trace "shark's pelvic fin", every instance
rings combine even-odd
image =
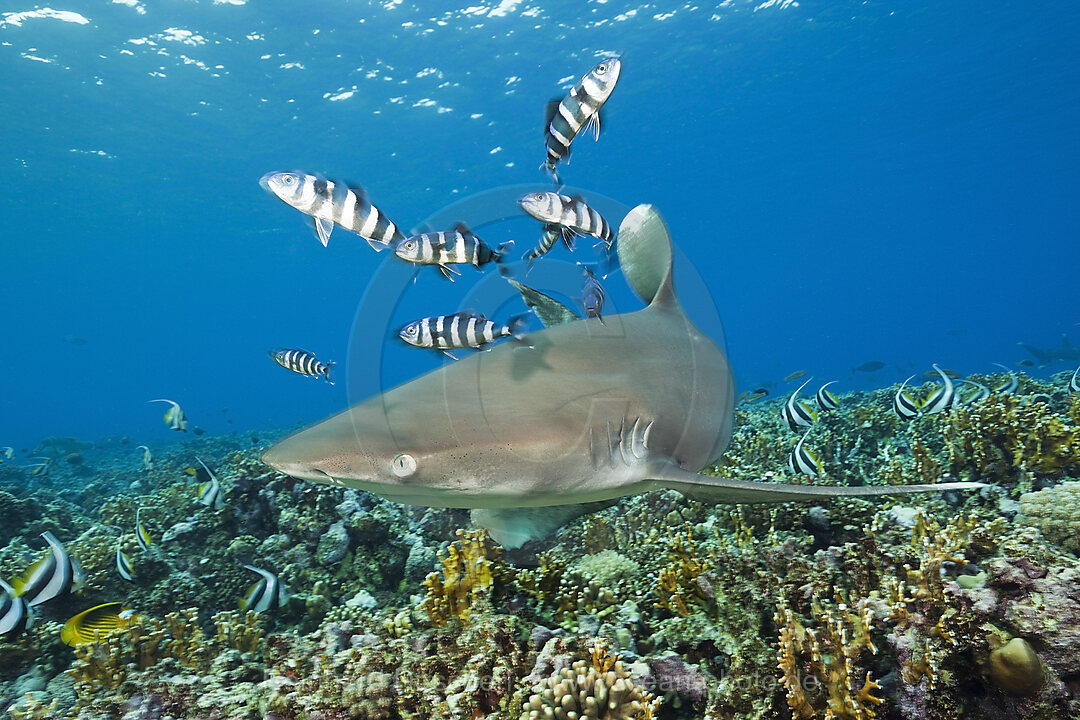
[[[714,503],[736,503],[759,504],[795,501],[824,500],[842,497],[872,497],[905,494],[974,489],[987,486],[977,482],[952,482],[929,485],[925,484],[894,486],[863,486],[853,487],[831,486],[806,486],[735,480],[700,475],[686,471],[669,463],[655,466],[649,474],[659,485],[675,490],[696,500]]]
[[[555,532],[558,528],[581,515],[599,511],[614,504],[615,500],[582,504],[519,508],[477,509],[471,510],[471,519],[474,524],[485,529],[496,542],[508,549],[518,548],[530,540],[548,536]]]

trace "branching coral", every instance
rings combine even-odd
[[[666,609],[675,614],[684,617],[691,613],[689,605],[707,607],[708,599],[699,582],[699,578],[705,573],[707,566],[696,554],[691,530],[688,524],[685,529],[685,536],[677,533],[669,542],[670,564],[659,572],[655,592],[658,597],[657,608]]]
[[[486,530],[470,531],[457,530],[458,540],[449,546],[446,556],[441,559],[442,573],[432,572],[424,582],[429,591],[422,605],[433,625],[440,626],[445,624],[452,618],[467,622],[473,604],[492,587],[501,549],[489,542]]]

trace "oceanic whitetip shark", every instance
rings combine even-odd
[[[365,490],[403,504],[474,509],[473,522],[488,528],[495,540],[512,547],[551,531],[569,519],[621,497],[667,487],[702,500],[720,503],[761,503],[938,491],[978,487],[980,483],[960,482],[925,485],[857,487],[801,486],[725,479],[696,474],[726,450],[732,432],[734,385],[727,357],[685,314],[673,290],[671,237],[663,220],[653,206],[641,205],[626,214],[618,233],[618,259],[627,281],[648,306],[635,312],[583,320],[556,301],[534,292],[526,298],[549,327],[449,364],[365,401],[279,442],[265,453],[262,460],[285,474],[316,482]]]

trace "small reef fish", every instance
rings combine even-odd
[[[412,236],[399,243],[394,250],[397,257],[418,265],[435,265],[446,279],[453,281],[453,275],[461,274],[450,265],[467,264],[479,268],[490,262],[502,262],[504,255],[512,245],[513,241],[502,243],[498,249],[493,249],[474,233],[464,224],[459,224],[454,230],[447,232],[431,232]]]
[[[112,631],[125,628],[129,625],[134,614],[132,610],[123,608],[122,603],[118,602],[112,602],[93,607],[74,616],[67,621],[61,630],[61,640],[71,647],[96,642]]]
[[[806,376],[809,373],[805,370],[797,370],[784,377],[783,380],[786,382],[796,380]]]
[[[321,376],[332,385],[331,372],[335,362],[323,363],[316,358],[315,354],[301,349],[291,348],[281,348],[269,351],[269,357],[277,364],[293,372],[310,377],[317,377]]]
[[[399,337],[408,344],[418,347],[442,350],[469,348],[479,348],[499,338],[520,335],[526,319],[521,315],[501,326],[482,315],[464,312],[448,315],[423,318],[409,323],[399,333]]]
[[[974,386],[975,390],[968,396],[960,399],[960,403],[964,405],[968,405],[972,403],[980,401],[988,397],[991,393],[990,389],[978,382],[967,380],[961,380],[962,384]]]
[[[552,100],[547,107],[545,121],[546,160],[541,167],[547,169],[558,184],[562,184],[555,165],[564,157],[569,158],[571,144],[579,132],[583,129],[594,131],[594,138],[598,139],[600,130],[600,110],[613,91],[621,73],[621,60],[617,57],[609,57],[602,60],[585,75],[562,100]]]
[[[585,279],[582,292],[582,303],[586,318],[597,318],[603,324],[602,312],[606,294],[601,284],[590,267],[584,267]]]
[[[877,360],[873,360],[852,368],[852,372],[861,372],[870,373],[878,371],[885,367],[885,363]]]
[[[143,470],[147,471],[153,468],[152,454],[148,446],[140,445],[136,449],[143,449],[142,463],[141,466]]]
[[[24,466],[32,476],[39,476],[43,477],[48,476],[51,470],[52,462],[51,458],[33,458],[41,461]]]
[[[762,398],[768,396],[769,392],[766,388],[759,388],[751,392],[749,391],[745,391],[736,399],[736,404],[751,404]]]
[[[211,507],[215,510],[220,510],[225,506],[222,489],[218,480],[214,474],[205,464],[200,458],[196,457],[196,459],[210,476],[210,480],[201,484],[198,490],[198,502],[207,507]]]
[[[32,609],[23,598],[18,596],[17,592],[4,580],[0,578],[0,589],[4,590],[0,600],[0,637],[5,638],[15,636],[29,629],[33,625],[34,615]]]
[[[15,452],[13,448],[9,446],[5,446],[0,449],[0,462],[13,459],[15,455]]]
[[[153,541],[151,535],[141,522],[140,517],[142,507],[138,508],[136,515],[136,532],[135,532],[137,544],[144,553],[149,554],[153,553]]]
[[[828,386],[838,381],[831,381],[820,387],[816,394],[816,399],[820,410],[822,411],[838,409],[839,405],[839,401],[835,394],[827,390]]]
[[[363,189],[357,186],[325,179],[315,175],[302,172],[270,172],[258,181],[264,189],[292,207],[309,216],[316,235],[325,248],[335,224],[359,235],[366,240],[373,249],[380,252],[405,239],[398,227],[369,201]]]
[[[943,373],[951,379],[956,380],[960,378],[961,374],[957,371],[947,368],[940,370],[929,370],[923,373],[923,377],[930,379],[936,378],[939,374]]]
[[[1017,365],[1024,367],[1034,367],[1035,363],[1028,359],[1023,359],[1019,361],[1018,360]]]
[[[925,414],[936,414],[952,408],[957,404],[957,395],[951,378],[935,364],[931,366],[940,374],[945,386],[934,391],[928,399],[922,404],[921,408]]]
[[[171,405],[164,415],[164,421],[172,430],[187,432],[187,418],[179,404],[174,401],[166,399],[155,399],[148,402],[165,402]]]
[[[1069,384],[1069,389],[1073,392],[1080,392],[1080,371],[1080,367],[1078,367],[1071,377]]]
[[[563,232],[563,229],[555,225],[544,225],[542,229],[541,239],[535,248],[526,253],[522,258],[527,264],[526,275],[531,268],[534,261],[546,254],[554,247],[560,237],[562,237],[569,250],[573,251],[573,245],[572,234]]]
[[[820,462],[815,455],[808,450],[804,448],[805,441],[812,429],[808,429],[803,435],[789,456],[788,461],[788,468],[796,475],[807,475],[813,477],[817,477],[820,471]]]
[[[997,394],[1011,394],[1016,392],[1019,386],[1019,377],[1006,366],[999,363],[993,363],[1004,370],[1008,376],[1007,380],[993,389],[993,392]]]
[[[799,394],[812,378],[808,378],[791,396],[782,409],[782,418],[792,431],[797,431],[801,428],[810,427],[817,419],[817,413],[808,404],[797,399]]]
[[[134,582],[134,575],[132,563],[128,555],[122,549],[123,534],[118,540],[115,556],[117,570],[122,579],[130,582]]]
[[[12,583],[18,596],[25,598],[28,606],[36,606],[67,593],[80,589],[85,582],[86,575],[76,560],[69,555],[63,546],[51,532],[45,531],[41,536],[50,547],[49,554],[30,565],[23,575]]]
[[[918,416],[919,412],[919,405],[909,394],[904,392],[907,383],[914,379],[915,375],[913,375],[904,381],[894,397],[893,408],[894,413],[902,420],[911,420]]]
[[[262,576],[259,580],[250,586],[244,595],[239,601],[239,607],[243,610],[258,613],[279,608],[285,605],[288,600],[288,594],[284,585],[277,576],[266,570],[249,565],[244,565],[245,568]]]
[[[615,233],[606,220],[580,197],[571,197],[552,192],[539,192],[524,194],[518,201],[519,207],[529,215],[545,224],[545,229],[557,228],[570,248],[574,235],[581,234],[592,236],[604,242],[606,247],[610,252],[615,240]]]

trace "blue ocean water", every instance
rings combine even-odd
[[[562,174],[569,185],[619,206],[655,203],[702,283],[684,296],[696,318],[719,314],[740,388],[752,388],[800,369],[839,382],[836,391],[883,386],[936,363],[965,372],[995,372],[995,361],[1042,376],[1073,366],[1021,367],[1014,363],[1031,356],[1017,342],[1056,348],[1067,333],[1080,345],[1080,317],[1076,302],[1080,86],[1080,11],[1071,3],[724,2],[720,4],[486,1],[450,10],[406,2],[248,3],[243,0],[174,3],[62,0],[47,8],[8,1],[0,19],[3,270],[0,445],[31,449],[41,437],[126,435],[138,441],[172,439],[154,397],[180,401],[192,423],[214,433],[293,425],[327,416],[376,387],[394,385],[446,359],[398,344],[395,328],[418,316],[450,312],[477,301],[476,287],[498,278],[469,272],[451,286],[429,269],[418,277],[339,229],[323,249],[299,214],[263,192],[256,180],[270,170],[301,169],[356,181],[397,223],[409,229],[464,199],[492,242],[513,238],[522,253],[539,238],[536,224],[493,201],[525,183],[543,188],[543,109],[607,53],[621,53],[625,65],[597,143],[582,136]],[[268,348],[304,347],[348,370],[334,386],[291,374],[266,359]],[[609,281],[613,309],[634,309],[636,301],[615,275]],[[887,363],[877,375],[850,372],[870,359]],[[387,296],[364,295],[376,277],[387,278]],[[521,307],[473,307],[504,320]],[[561,249],[542,263],[578,260]]]

